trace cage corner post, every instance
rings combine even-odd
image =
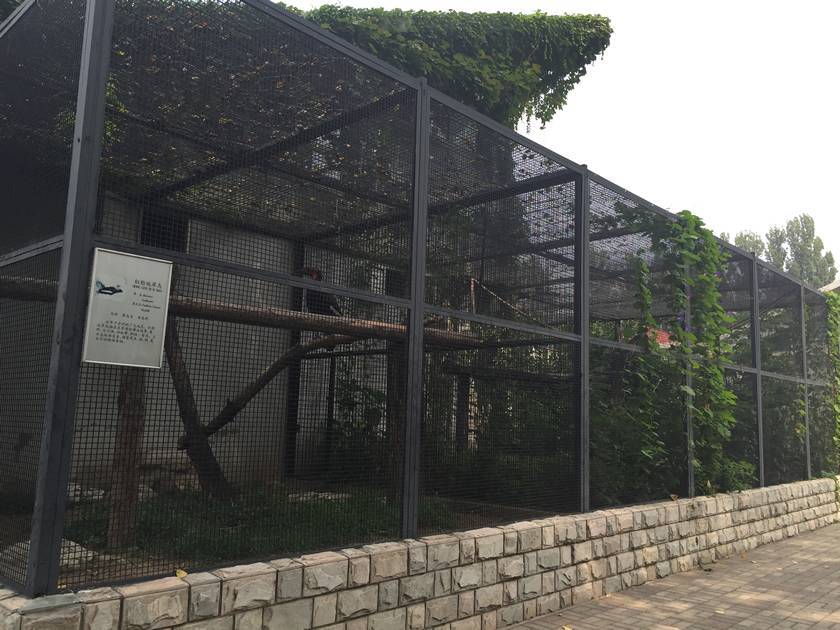
[[[765,479],[764,435],[763,426],[763,399],[762,376],[760,317],[760,301],[758,275],[758,257],[753,253],[751,257],[751,294],[752,338],[753,366],[756,370],[755,387],[755,399],[759,468],[759,487],[765,487]]]
[[[426,79],[420,79],[417,88],[413,206],[412,237],[410,268],[410,303],[408,337],[406,412],[403,447],[403,476],[400,527],[402,537],[411,538],[417,535],[419,511],[421,434],[424,409],[424,319],[429,172],[430,130],[430,96]]]
[[[31,596],[55,593],[58,587],[67,485],[69,476],[75,407],[81,362],[83,326],[97,204],[99,171],[105,111],[106,85],[110,59],[115,6],[115,0],[87,0],[79,79],[71,166],[69,179],[65,223],[44,418],[25,589],[26,594]]]
[[[588,169],[584,166],[575,181],[575,332],[580,336],[577,360],[579,384],[578,407],[578,472],[580,481],[579,494],[581,512],[588,512],[591,506],[590,495],[591,480],[590,475],[590,319],[589,308],[590,304],[589,241],[590,221],[589,178]]]

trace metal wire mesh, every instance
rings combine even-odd
[[[802,377],[803,368],[802,357],[802,325],[800,309],[800,285],[762,265],[758,265],[758,274],[761,341],[761,361],[763,370],[793,376]]]
[[[0,253],[20,248],[31,243],[61,234],[63,230],[70,170],[85,4],[84,0],[45,0],[32,5],[0,39],[0,182],[4,197],[3,228],[0,232]]]
[[[804,291],[805,309],[806,354],[807,362],[807,378],[818,381],[827,382],[831,377],[832,368],[828,346],[828,335],[827,320],[828,314],[825,296],[807,289]]]
[[[674,312],[663,277],[664,267],[654,254],[649,232],[651,222],[667,220],[651,210],[606,185],[594,181],[590,183],[590,330],[593,337],[638,344],[641,335],[660,331],[647,331],[641,322],[642,313],[639,301],[639,264],[645,264],[651,269],[650,286],[652,296],[652,314],[656,318],[663,340],[674,326],[681,325],[681,317]]]
[[[434,322],[428,330],[425,361],[425,410],[422,432],[421,466],[420,533],[434,533],[492,525],[543,515],[577,511],[579,504],[578,447],[576,394],[579,383],[574,367],[578,345],[488,325],[450,318]]]
[[[836,413],[830,387],[809,385],[808,390],[809,438],[812,476],[835,476],[838,471],[837,447],[835,443],[836,426]]]
[[[762,397],[764,436],[765,480],[766,486],[801,480],[807,478],[807,464],[805,446],[806,436],[804,386],[796,382],[765,376],[762,385]]]
[[[753,310],[752,289],[752,261],[743,257],[731,250],[723,249],[728,258],[721,281],[720,288],[722,304],[731,320],[728,325],[729,329],[728,341],[732,348],[731,363],[744,366],[753,366],[752,327],[752,314]]]
[[[415,91],[362,65],[239,0],[208,3],[118,2],[109,85],[109,94],[98,231],[103,236],[277,272],[298,273],[303,265],[331,271],[326,282],[382,293],[385,269],[408,271],[415,126]],[[397,296],[405,297],[405,283],[391,285]],[[310,245],[305,253],[293,246]]]
[[[405,314],[401,309],[357,300],[342,300],[343,318],[298,313],[280,305],[289,303],[290,287],[181,265],[176,270],[164,369],[158,371],[99,365],[84,366],[77,410],[71,487],[79,489],[66,514],[66,537],[81,546],[64,561],[62,579],[67,586],[170,573],[179,567],[203,567],[253,558],[363,543],[398,536],[401,441],[405,410]],[[336,318],[350,326],[377,328],[377,334],[331,335],[318,329],[338,325]],[[213,311],[205,309],[212,298]]]
[[[672,366],[656,357],[635,352],[593,345],[591,350],[590,383],[591,388],[590,433],[591,503],[594,508],[611,507],[666,498],[670,495],[686,496],[687,492],[687,446],[684,423],[685,415],[683,385]]]
[[[673,218],[620,188],[496,127],[442,97],[430,99],[429,162],[414,163],[426,146],[417,135],[418,83],[402,82],[264,6],[238,1],[117,0],[105,115],[95,239],[98,245],[175,260],[164,367],[157,370],[86,364],[81,368],[64,533],[59,588],[73,588],[396,538],[411,533],[430,534],[580,510],[588,487],[593,508],[690,495],[687,390],[677,352],[640,353],[651,339],[667,348],[687,317],[676,310],[667,270],[652,245],[651,233]],[[58,274],[58,251],[4,265],[2,253],[62,232],[82,31],[83,1],[40,0],[0,40],[0,117],[0,152],[16,212],[4,213],[0,241],[0,579],[24,583]],[[766,485],[805,478],[807,432],[813,473],[836,472],[824,297],[806,290],[802,322],[799,283],[761,263],[753,296],[752,260],[727,247],[729,258],[721,278],[722,305],[732,318],[728,338],[734,349],[726,381],[737,400],[725,464],[758,484],[761,426]],[[415,182],[429,175],[425,244],[426,268],[412,267]],[[420,430],[418,498],[407,479],[405,439]],[[590,409],[581,409],[582,334],[590,331]],[[655,324],[643,323],[640,270],[647,266]],[[425,284],[423,335],[409,335],[417,289]],[[589,212],[589,251],[576,252],[577,212]],[[753,365],[752,314],[758,300],[762,372]],[[423,372],[422,406],[408,406],[410,378]],[[590,476],[580,445],[588,420]]]
[[[0,579],[22,585],[26,581],[29,539],[43,426],[55,311],[56,282],[58,275],[60,252],[55,251],[0,267],[0,348],[2,352],[0,363]]]
[[[557,162],[494,131],[433,99],[431,108],[430,197],[427,245],[427,303],[440,307],[561,330],[571,330],[574,321],[575,243],[575,200],[574,173]]]
[[[760,480],[760,457],[756,394],[756,375],[736,370],[725,370],[726,387],[736,395],[736,405],[734,410],[735,422],[731,429],[731,435],[725,446],[725,453],[731,465],[746,471],[747,475],[740,475],[739,479],[747,478],[751,480],[751,486],[758,487]],[[742,489],[735,486],[731,479],[734,475],[725,474],[723,480],[723,490],[733,490]]]

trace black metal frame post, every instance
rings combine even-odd
[[[403,446],[403,472],[401,522],[401,535],[407,539],[416,536],[418,527],[420,458],[422,423],[424,410],[424,317],[429,168],[430,120],[430,96],[426,80],[421,78],[417,94],[415,152],[410,286],[411,286],[408,337],[406,410]]]
[[[810,415],[808,373],[807,348],[806,320],[804,286],[800,282],[799,286],[801,342],[802,346],[802,374],[804,391],[805,437],[806,473],[808,479],[812,479],[812,469],[810,439]]]
[[[92,257],[105,107],[106,85],[109,68],[115,5],[114,0],[87,0],[73,147],[55,318],[44,425],[41,443],[35,504],[25,590],[30,596],[54,592],[58,584],[64,513],[70,465],[76,397],[79,379],[89,270]]]
[[[589,254],[590,211],[588,170],[584,166],[580,175],[575,182],[575,331],[580,336],[578,358],[579,393],[578,408],[578,463],[580,479],[580,510],[587,513],[590,509],[590,323],[589,307],[590,301]]]
[[[751,279],[752,307],[751,312],[752,322],[752,343],[753,365],[756,369],[755,376],[755,395],[757,430],[759,465],[759,483],[761,487],[765,486],[764,436],[763,425],[763,400],[762,377],[760,317],[758,270],[758,262],[755,253],[750,255],[751,265]]]

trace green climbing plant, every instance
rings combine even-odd
[[[664,287],[670,312],[679,314],[690,312],[690,321],[680,316],[670,332],[671,343],[660,345],[651,333],[660,327],[652,309],[650,268],[644,263],[637,264],[640,303],[643,319],[642,346],[646,351],[638,360],[638,368],[643,375],[651,370],[661,371],[665,365],[678,376],[688,409],[692,414],[695,491],[704,494],[751,487],[755,476],[754,466],[748,462],[731,459],[725,451],[735,423],[736,396],[726,385],[724,365],[731,361],[732,347],[728,339],[731,319],[722,305],[720,285],[728,257],[700,218],[687,211],[681,212],[675,221],[639,208],[624,208],[625,219],[650,237],[654,262],[658,271],[660,290]],[[644,397],[650,396],[642,387],[638,395]]]
[[[838,472],[838,464],[840,464],[840,423],[835,420],[840,417],[840,295],[834,292],[830,292],[826,294],[827,316],[827,332],[828,350],[830,363],[829,368],[829,388],[830,394],[829,407],[835,419],[834,445],[832,472]]]

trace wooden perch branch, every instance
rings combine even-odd
[[[322,337],[310,342],[297,344],[275,361],[255,379],[241,390],[233,399],[229,400],[225,406],[210,423],[203,427],[203,433],[206,438],[213,435],[236,418],[239,412],[283,370],[302,358],[308,353],[321,348],[330,348],[338,345],[357,341],[359,337],[332,335],[326,337]],[[179,449],[189,448],[190,437],[185,434],[179,441]]]
[[[174,321],[170,319],[166,329],[164,346],[174,385],[181,417],[187,437],[185,449],[199,477],[199,483],[204,491],[217,498],[225,498],[233,495],[233,490],[225,478],[220,465],[214,455],[202,427],[189,376],[179,341]]]

